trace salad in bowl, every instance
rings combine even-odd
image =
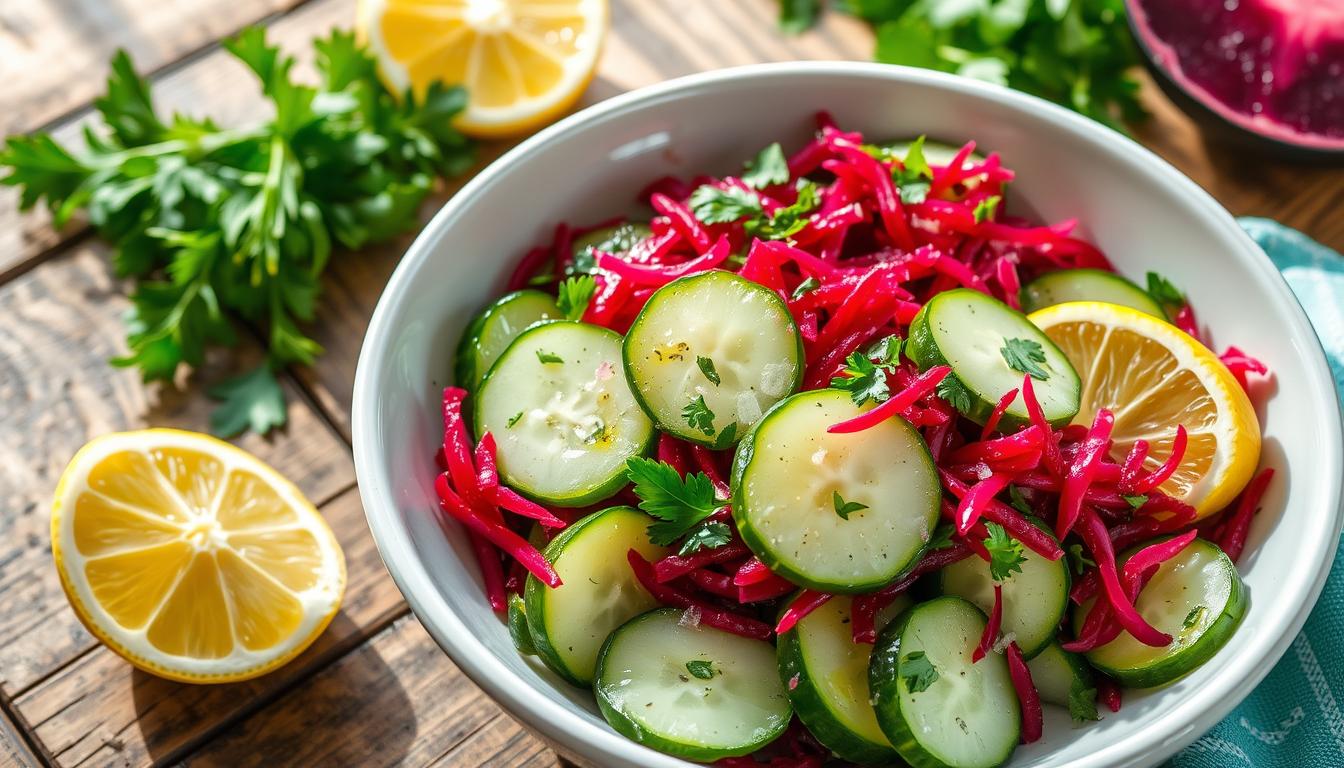
[[[1043,705],[1059,706],[1083,726],[1121,708],[1123,691],[1171,684],[1213,658],[1238,630],[1251,599],[1236,566],[1273,469],[1260,469],[1261,427],[1247,391],[1267,368],[1238,347],[1211,350],[1184,292],[1159,274],[1124,275],[1068,221],[1043,223],[1007,213],[1014,175],[991,148],[861,135],[820,114],[810,142],[764,147],[732,176],[653,179],[638,197],[643,214],[557,227],[552,240],[521,255],[507,287],[469,323],[456,349],[453,384],[442,391],[443,441],[433,482],[442,523],[465,527],[489,605],[505,620],[516,649],[592,695],[609,726],[633,741],[674,756],[726,766],[914,765],[965,768],[999,765],[1044,733]]]

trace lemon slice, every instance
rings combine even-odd
[[[278,667],[305,649],[324,629],[338,610],[346,582],[343,552],[325,521],[297,488],[257,458],[229,444],[201,434],[165,429],[109,434],[87,443],[71,461],[57,486],[52,515],[52,549],[63,587],[78,617],[95,636],[134,665],[159,676],[187,682],[231,682],[254,677]]]
[[[1090,425],[1098,408],[1108,408],[1115,414],[1113,458],[1120,462],[1139,438],[1149,442],[1147,469],[1154,469],[1169,457],[1177,424],[1186,426],[1189,441],[1180,466],[1160,490],[1195,507],[1201,518],[1229,504],[1251,478],[1259,461],[1261,434],[1252,404],[1227,368],[1206,347],[1173,325],[1131,308],[1100,302],[1071,302],[1045,308],[1029,315],[1029,319],[1057,344],[1075,367],[1082,381],[1081,407],[1074,423]]]
[[[421,95],[433,81],[465,85],[470,103],[457,120],[457,126],[466,133],[484,137],[518,134],[548,122],[574,104],[592,79],[609,22],[608,0],[362,0],[358,13],[356,32],[377,57],[382,75],[398,93],[410,87]]]

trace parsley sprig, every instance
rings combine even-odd
[[[1007,338],[1000,350],[1001,354],[1009,368],[1030,376],[1035,379],[1043,381],[1048,379],[1050,374],[1041,364],[1047,362],[1047,357],[1041,344],[1033,340],[1020,338]]]
[[[669,546],[707,519],[726,503],[716,498],[711,481],[704,473],[688,473],[684,478],[668,463],[634,456],[627,461],[627,477],[634,485],[633,491],[640,499],[639,508],[658,520],[649,526],[648,533],[652,543],[662,546]]]
[[[984,541],[984,546],[990,555],[989,565],[992,579],[996,581],[1005,581],[1015,572],[1022,573],[1021,565],[1026,562],[1023,544],[1010,536],[1002,526],[989,521],[986,526],[989,535]]]
[[[146,380],[171,380],[180,366],[200,367],[210,346],[236,344],[235,320],[240,319],[265,335],[269,354],[262,367],[211,390],[223,403],[211,418],[216,432],[230,434],[249,428],[262,433],[285,422],[284,394],[273,371],[289,364],[312,364],[323,348],[299,328],[316,315],[320,277],[335,246],[356,249],[415,227],[417,210],[438,177],[460,174],[471,164],[471,145],[452,126],[452,119],[467,103],[464,91],[435,84],[421,96],[409,91],[398,98],[377,78],[375,58],[345,31],[315,41],[317,85],[298,84],[290,75],[295,61],[267,42],[263,29],[252,26],[223,45],[255,75],[274,115],[262,125],[223,129],[210,120],[176,115],[166,121],[157,115],[147,82],[137,75],[126,52],[115,55],[106,95],[95,101],[107,130],[87,132],[84,148],[64,147],[46,133],[10,137],[0,153],[0,166],[9,172],[0,182],[18,188],[23,209],[44,202],[59,228],[81,210],[96,230],[115,247],[113,263],[118,275],[136,280],[127,324],[129,353],[112,364],[139,369]]]
[[[801,180],[797,188],[795,203],[777,209],[773,214],[766,214],[759,196],[756,192],[738,187],[721,188],[704,184],[692,192],[689,201],[693,215],[706,225],[741,221],[747,235],[767,240],[784,240],[800,231],[807,224],[808,216],[819,204],[818,186],[811,181]]]
[[[851,352],[839,374],[831,379],[830,387],[847,391],[856,405],[862,405],[871,400],[876,403],[885,402],[890,396],[887,374],[891,373],[899,363],[903,342],[900,337],[892,335],[885,337],[872,345],[867,350]]]

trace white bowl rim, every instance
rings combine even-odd
[[[371,388],[372,373],[386,365],[387,345],[369,342],[389,335],[393,306],[411,278],[412,265],[429,258],[458,210],[490,184],[499,170],[520,161],[549,141],[584,129],[593,118],[728,81],[824,74],[925,85],[1008,106],[1033,110],[1058,127],[1113,146],[1135,164],[1148,166],[1164,183],[1173,185],[1206,211],[1211,220],[1244,242],[1268,290],[1288,306],[1294,333],[1315,342],[1310,359],[1302,361],[1311,374],[1310,386],[1321,401],[1336,405],[1335,427],[1326,431],[1320,467],[1344,467],[1344,423],[1338,391],[1314,328],[1281,274],[1229,214],[1205,190],[1153,152],[1125,136],[1053,103],[1008,88],[924,69],[855,61],[797,61],[738,66],[689,75],[623,93],[576,112],[526,139],[480,171],[436,213],[408,249],[389,280],[375,308],[358,358],[352,401],[352,441],[357,481],[367,520],[380,556],[409,606],[439,646],[476,685],[547,738],[559,744],[585,743],[590,759],[636,763],[657,768],[684,768],[686,761],[645,748],[619,734],[587,722],[558,702],[531,693],[531,686],[498,660],[439,597],[438,588],[416,555],[408,530],[397,521],[397,508],[388,495],[391,484],[367,435],[373,427],[376,393]],[[1277,635],[1261,634],[1217,681],[1187,698],[1171,714],[1145,730],[1140,738],[1121,739],[1075,763],[1076,768],[1156,763],[1191,743],[1228,714],[1257,686],[1299,633],[1324,586],[1344,524],[1344,475],[1330,474],[1328,498],[1336,499],[1332,535],[1302,544],[1309,548],[1295,564],[1310,566],[1311,579],[1295,597],[1301,601],[1298,609]]]

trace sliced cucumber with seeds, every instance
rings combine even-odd
[[[590,273],[595,269],[595,252],[603,252],[615,255],[627,254],[640,242],[651,236],[652,232],[647,224],[628,222],[608,227],[599,228],[575,239],[572,245],[573,261],[569,274]]]
[[[878,725],[868,691],[868,669],[872,645],[853,642],[850,620],[853,597],[837,595],[807,615],[792,629],[778,638],[779,673],[798,716],[820,743],[844,760],[862,764],[889,764],[900,758]],[[908,597],[901,595],[877,615],[874,626],[879,630],[912,604]]]
[[[508,294],[496,301],[474,319],[463,334],[455,355],[455,379],[459,386],[473,391],[494,362],[513,340],[527,328],[537,322],[562,317],[554,297],[535,290],[523,290]]]
[[[800,585],[826,592],[853,593],[869,591],[891,581],[915,563],[924,550],[938,519],[941,490],[938,476],[926,444],[914,427],[900,417],[892,417],[869,429],[849,434],[828,434],[827,427],[852,418],[868,408],[855,405],[846,391],[826,389],[798,393],[775,406],[739,446],[734,460],[732,512],[744,542],[775,572]]]
[[[1052,643],[1027,663],[1030,673],[1042,701],[1066,708],[1078,719],[1096,719],[1096,679],[1092,669],[1081,655],[1063,650],[1058,643]]]
[[[525,603],[523,597],[515,593],[510,593],[508,597],[506,618],[509,634],[515,648],[520,654],[527,656],[536,655],[537,651],[531,636],[526,617]]]
[[[681,609],[662,608],[636,617],[613,632],[601,651],[594,688],[600,711],[615,730],[636,742],[671,755],[704,762],[749,754],[774,740],[785,731],[792,716],[791,705],[775,669],[775,650],[769,642],[746,638],[690,621]]]
[[[1071,582],[1066,559],[1050,560],[1024,547],[1019,571],[1011,572],[1002,583],[1002,606],[1001,632],[1006,640],[1016,640],[1024,658],[1032,658],[1051,643],[1068,606],[1068,597]],[[937,574],[943,592],[970,600],[986,613],[991,612],[994,602],[994,584],[989,563],[978,557],[968,557],[945,568]],[[1037,527],[1046,530],[1044,526],[1037,522]]]
[[[1153,627],[1172,636],[1171,644],[1159,648],[1142,644],[1125,632],[1110,643],[1085,653],[1091,664],[1128,687],[1145,688],[1167,684],[1198,668],[1226,644],[1242,621],[1248,606],[1247,590],[1231,560],[1215,544],[1196,538],[1177,556],[1163,563],[1135,600],[1135,608]],[[1079,631],[1093,600],[1074,611],[1074,629]]]
[[[1141,288],[1119,274],[1097,269],[1069,269],[1048,273],[1023,286],[1020,296],[1024,312],[1030,313],[1043,308],[1063,303],[1078,301],[1099,301],[1129,307],[1165,320],[1166,316],[1159,305]]]
[[[676,279],[653,294],[628,331],[623,348],[626,370],[637,399],[660,429],[682,439],[721,449],[741,438],[769,407],[798,388],[803,370],[802,340],[786,305],[772,290],[726,271],[712,271]]]
[[[871,656],[869,682],[878,723],[903,759],[918,768],[990,768],[1008,761],[1018,742],[1020,734],[1020,706],[1009,675],[1006,657],[992,652],[976,664],[971,658],[986,625],[986,616],[971,603],[955,596],[946,596],[912,606],[880,634]]]
[[[659,604],[639,583],[628,564],[627,553],[633,548],[649,561],[665,556],[669,551],[650,542],[646,530],[654,520],[632,507],[613,507],[590,514],[563,530],[545,549],[544,555],[563,580],[562,586],[550,589],[533,576],[528,577],[525,590],[525,609],[531,641],[543,662],[560,676],[579,686],[591,684],[600,648],[613,629]]]
[[[949,377],[951,392],[941,386],[939,390],[964,416],[983,425],[1002,396],[1009,390],[1022,387],[1023,375],[1031,372],[1034,391],[1047,420],[1054,426],[1068,425],[1080,408],[1080,378],[1063,352],[1022,313],[980,292],[963,288],[943,292],[929,300],[911,323],[906,352],[923,370],[941,364],[951,366],[955,381]],[[1027,423],[1029,416],[1021,395],[1010,404],[999,421],[1006,430]]]
[[[562,506],[584,506],[604,499],[626,484],[625,463],[628,458],[646,453],[656,435],[653,425],[639,408],[627,384],[620,353],[621,337],[608,329],[573,321],[553,321],[527,328],[501,355],[477,391],[474,423],[479,437],[488,430],[496,439],[500,479],[518,491],[538,500]]]

